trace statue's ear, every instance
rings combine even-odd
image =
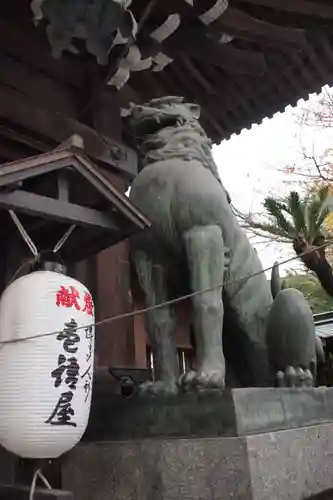
[[[282,289],[282,282],[280,278],[279,269],[279,263],[275,262],[272,268],[271,273],[271,293],[274,300],[277,295]]]

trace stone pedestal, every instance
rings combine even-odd
[[[237,499],[242,500],[299,500],[309,498],[333,487],[333,389],[320,388],[304,390],[278,389],[235,389],[222,394],[195,395],[159,400],[146,400],[118,401],[114,399],[95,407],[85,440],[65,458],[63,465],[63,487],[82,500],[207,500]],[[98,422],[98,411],[103,411],[104,418]]]

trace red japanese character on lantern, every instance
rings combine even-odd
[[[94,307],[93,302],[91,295],[87,292],[85,292],[84,299],[84,307],[82,311],[87,313],[87,314],[92,316]]]
[[[56,304],[59,308],[61,306],[69,308],[75,307],[78,310],[80,310],[80,306],[78,302],[79,297],[80,299],[79,292],[72,286],[71,286],[67,288],[63,286],[61,286],[56,295]]]

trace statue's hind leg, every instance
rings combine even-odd
[[[176,351],[173,342],[173,336],[175,328],[175,318],[172,310],[169,305],[147,311],[147,330],[152,346],[154,358],[154,367],[155,381],[142,384],[140,388],[140,393],[161,394],[173,394],[178,391],[177,380],[178,375]],[[152,259],[145,251],[135,251],[133,260],[140,284],[145,294],[147,307],[153,307],[168,301],[168,296],[166,282],[166,270],[162,263]]]
[[[194,389],[218,389],[224,387],[225,379],[225,362],[222,345],[223,308],[222,295],[222,285],[224,273],[225,261],[223,249],[223,241],[221,229],[217,226],[207,226],[195,227],[184,234],[184,239],[190,274],[192,292],[200,292],[206,289],[212,290],[194,296],[192,300],[194,312],[194,328],[197,350],[197,371],[186,374],[181,382],[185,390]]]

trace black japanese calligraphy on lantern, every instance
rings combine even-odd
[[[69,390],[61,393],[57,403],[54,408],[50,416],[45,422],[52,425],[64,425],[76,427],[78,425],[72,420],[75,416],[75,412],[72,406],[72,402],[79,378],[80,367],[77,358],[73,355],[79,350],[77,345],[80,341],[80,337],[77,332],[78,324],[73,318],[67,323],[65,323],[63,331],[56,336],[57,340],[63,342],[63,347],[64,353],[58,354],[58,366],[51,371],[51,376],[54,381],[54,387],[59,388],[64,382]],[[72,355],[67,357],[65,353]]]
[[[85,401],[86,402],[87,402],[91,389],[92,377],[91,372],[92,366],[90,365],[83,374],[82,376],[81,374],[81,379],[84,379],[84,389],[86,394]]]
[[[88,340],[88,352],[86,355],[86,361],[89,362],[92,356],[93,338],[93,327],[91,326],[87,326],[89,327],[85,328],[86,339]]]
[[[57,340],[63,341],[63,345],[64,349],[67,353],[74,354],[78,351],[78,346],[75,345],[80,342],[80,337],[77,331],[78,325],[76,321],[72,318],[69,323],[65,323],[65,329],[57,335]]]
[[[60,354],[58,358],[58,367],[52,371],[51,376],[55,379],[54,384],[55,387],[59,387],[63,381],[63,376],[65,382],[71,390],[76,390],[77,384],[79,377],[79,373],[80,367],[76,357],[71,357],[66,360],[66,355]]]
[[[56,426],[68,426],[77,427],[76,423],[71,420],[75,416],[75,412],[71,404],[73,397],[73,391],[69,391],[61,394],[57,403],[52,413],[45,423],[47,423]]]

